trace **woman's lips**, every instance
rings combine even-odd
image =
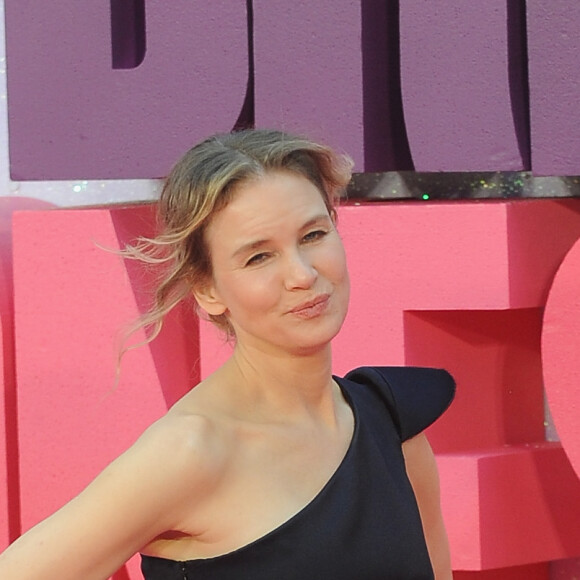
[[[311,300],[304,302],[290,310],[290,313],[302,318],[308,319],[316,317],[323,313],[327,306],[331,295],[325,294],[317,297]]]

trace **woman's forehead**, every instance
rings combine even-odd
[[[208,227],[208,234],[219,231],[221,235],[235,232],[252,235],[261,231],[274,230],[290,226],[299,227],[320,216],[329,216],[325,202],[318,188],[302,175],[286,172],[277,172],[240,184],[233,192],[229,203],[215,215]]]
[[[249,214],[259,211],[270,211],[274,212],[297,208],[318,207],[325,204],[324,198],[318,187],[305,177],[293,172],[278,171],[268,173],[257,178],[240,183],[232,192],[232,196],[226,207],[238,211],[245,211]]]

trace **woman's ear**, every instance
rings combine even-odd
[[[200,307],[210,315],[218,316],[224,314],[228,310],[221,300],[217,291],[213,283],[209,282],[195,287],[192,291],[195,299]]]
[[[338,213],[335,207],[332,207],[329,211],[329,215],[332,222],[335,227],[337,226]]]

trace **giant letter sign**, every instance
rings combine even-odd
[[[578,56],[580,49],[580,38],[577,31],[580,20],[580,3],[563,0],[527,0],[528,22],[529,71],[532,168],[535,173],[541,175],[580,175],[580,115],[577,96],[580,92],[580,63]]]
[[[146,50],[143,61],[136,69],[114,68],[112,18],[128,17],[127,11],[110,13],[110,2],[62,0],[58,4],[26,0],[6,0],[10,149],[12,179],[96,179],[161,177],[182,153],[200,139],[219,130],[228,131],[234,127],[243,105],[248,77],[248,56],[246,3],[242,1],[150,0],[146,1]]]
[[[28,198],[0,197],[0,367],[2,371],[0,406],[0,552],[20,534],[20,495],[17,411],[17,390],[14,353],[14,312],[12,242],[12,215],[15,210],[47,208],[51,204]]]
[[[316,137],[348,152],[355,159],[357,171],[381,171],[412,168],[406,149],[400,102],[398,71],[393,33],[397,25],[397,15],[389,3],[378,0],[307,1],[256,0],[254,6],[255,113],[257,126],[275,126]]]
[[[559,437],[576,472],[580,478],[580,423],[577,417],[580,404],[580,240],[578,240],[562,263],[554,279],[545,310],[542,338],[543,367],[548,400]]]
[[[77,493],[110,461],[128,447],[147,426],[163,414],[172,403],[198,382],[197,322],[190,305],[185,304],[171,315],[158,340],[152,346],[127,353],[123,359],[119,384],[115,386],[115,370],[119,331],[138,316],[147,305],[149,279],[146,270],[101,248],[118,248],[138,234],[151,234],[153,224],[151,206],[125,209],[57,210],[49,212],[23,212],[15,215],[14,234],[14,260],[16,339],[22,515],[23,529],[27,529],[59,507]],[[144,334],[139,331],[134,340],[143,340]]]
[[[523,74],[526,65],[521,48],[524,40],[523,14],[518,14],[518,2],[447,2],[427,0],[406,0],[401,3],[401,72],[403,103],[407,133],[416,171],[514,171],[529,167],[526,90]]]

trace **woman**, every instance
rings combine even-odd
[[[1,579],[106,579],[136,552],[141,552],[143,574],[148,579],[249,578],[253,579],[358,578],[451,578],[447,541],[440,510],[437,473],[433,455],[422,430],[442,413],[452,398],[453,382],[445,372],[430,369],[362,368],[341,379],[331,375],[331,340],[339,331],[348,309],[349,281],[343,247],[336,229],[335,200],[350,179],[350,162],[326,147],[276,131],[252,130],[209,138],[189,151],[170,173],[160,199],[161,235],[127,249],[128,256],[166,266],[165,277],[157,290],[155,305],[144,321],[158,333],[165,313],[191,293],[201,310],[235,342],[231,359],[180,400],[127,451],[102,472],[78,497],[15,542],[0,558]]]

